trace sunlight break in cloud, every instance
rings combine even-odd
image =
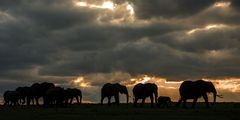
[[[227,1],[229,2],[225,1],[223,2],[216,2],[213,7],[220,8],[226,8],[230,6],[231,4],[231,2]]]
[[[113,10],[115,6],[113,2],[111,1],[106,1],[101,4],[103,5],[92,4],[88,4],[90,3],[79,1],[81,2],[78,2],[74,3],[78,6],[82,7],[97,8],[104,9],[108,9]]]
[[[75,79],[70,82],[75,86],[81,87],[82,88],[86,88],[91,86],[89,82],[85,81],[84,77],[82,76],[80,76]]]
[[[189,31],[186,33],[189,35],[193,34],[200,31],[207,31],[211,30],[218,29],[226,28],[227,26],[223,24],[210,24],[212,25],[208,25],[203,28],[196,28]]]
[[[135,14],[135,12],[133,4],[129,2],[125,2],[120,4],[116,4],[112,1],[105,1],[101,4],[87,3],[89,2],[81,1],[75,1],[74,4],[79,7],[85,7],[91,9],[106,9],[105,11],[101,11],[98,15],[96,21],[99,24],[103,24],[120,25],[129,24],[139,22],[141,21],[136,21]]]
[[[15,18],[6,12],[0,11],[0,24],[3,23],[11,21],[16,21],[16,18]]]

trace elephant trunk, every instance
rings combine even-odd
[[[127,92],[126,94],[127,103],[128,105],[129,98],[129,94]]]
[[[213,92],[213,101],[212,105],[213,105],[217,102],[216,101],[217,92],[215,92],[217,91]]]
[[[158,99],[157,101],[158,97],[158,91],[157,91],[153,94],[155,94],[155,104],[158,105]]]
[[[213,105],[217,102],[216,101],[217,92],[214,86],[213,87],[212,91],[213,95],[213,101],[212,105]]]

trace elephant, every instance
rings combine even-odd
[[[63,106],[64,104],[65,97],[64,88],[58,87],[52,87],[50,88],[46,91],[46,92],[44,96],[44,102],[45,100],[44,105],[45,106],[54,105],[59,106]]]
[[[169,107],[169,106],[172,102],[170,97],[166,96],[162,96],[158,97],[158,107]]]
[[[109,83],[105,83],[107,84],[104,84],[101,90],[101,104],[103,104],[103,101],[106,96],[108,99],[108,105],[111,105],[111,97],[114,96],[115,100],[115,102],[118,106],[119,104],[119,93],[124,94],[126,94],[127,103],[128,105],[128,101],[129,97],[127,87],[123,85],[121,85],[118,83],[113,84]]]
[[[152,95],[155,95],[155,102],[157,105],[158,92],[158,88],[156,84],[152,83],[145,83],[147,84],[137,83],[139,84],[135,85],[132,91],[133,91],[134,99],[134,106],[137,107],[137,103],[138,99],[142,99],[142,103],[141,106],[142,108],[146,98],[149,97],[150,97],[151,101],[151,107],[155,106],[154,105],[153,100],[154,96]]]
[[[17,91],[6,91],[6,93],[5,91],[3,95],[4,99],[4,105],[13,105],[14,106],[19,105],[19,101],[21,97],[20,93]]]
[[[47,90],[52,87],[54,87],[56,86],[52,83],[45,82],[41,83],[40,84],[38,83],[34,83],[31,87],[32,94],[34,99],[35,99],[37,105],[39,105],[39,98],[44,96]],[[28,106],[30,104],[29,100],[28,102]],[[44,100],[43,102],[45,102]]]
[[[203,97],[205,101],[206,107],[209,108],[209,105],[207,93],[213,93],[213,101],[212,105],[214,105],[216,101],[217,92],[212,82],[202,80],[199,80],[195,81],[185,81],[181,84],[179,89],[180,97],[179,102],[178,100],[177,106],[179,106],[183,100],[183,107],[186,108],[186,103],[187,99],[193,99],[192,108],[194,108],[198,99],[198,98]]]
[[[31,87],[24,86],[26,87],[20,87],[16,88],[16,92],[17,90],[20,94],[20,104],[23,104],[23,106],[26,102],[27,100],[27,103],[32,101],[32,103],[33,101],[34,103],[33,98]]]
[[[82,100],[82,93],[80,89],[74,88],[69,88],[65,90],[65,103],[67,104],[71,103],[69,104],[72,104],[73,99],[75,98],[76,99],[78,104],[81,104]],[[70,98],[70,102],[69,101]]]

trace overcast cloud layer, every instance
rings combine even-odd
[[[114,12],[110,10],[76,6],[75,1],[67,0],[0,0],[0,91],[23,85],[29,85],[34,82],[49,81],[68,86],[69,81],[80,75],[86,76],[92,78],[91,84],[98,87],[107,82],[119,82],[123,80],[128,80],[132,77],[144,74],[163,77],[169,80],[175,80],[196,79],[205,77],[216,78],[236,78],[240,77],[240,20],[240,0],[115,0],[117,8]],[[129,10],[123,9],[126,4],[133,6],[135,13],[130,15]],[[101,4],[103,0],[84,0],[90,4]],[[232,2],[229,6],[225,7],[217,6],[217,2]],[[114,75],[114,79],[106,76]],[[123,20],[116,23],[117,20]]]

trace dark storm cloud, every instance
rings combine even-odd
[[[92,22],[95,18],[95,14],[93,13],[98,11],[93,11],[84,9],[80,9],[75,7],[73,7],[73,3],[72,1],[60,0],[47,1],[45,0],[41,1],[37,0],[36,1],[32,0],[21,0],[23,1],[18,4],[13,4],[16,6],[12,6],[10,10],[8,7],[3,10],[8,12],[19,19],[31,20],[28,22],[32,22],[39,27],[46,30],[53,29],[63,29],[66,27],[71,27],[75,25],[85,24],[89,22]]]
[[[230,4],[234,7],[238,8],[239,10],[240,6],[240,1],[238,0],[230,0],[232,4]]]
[[[134,6],[137,18],[132,25],[125,24],[121,25],[104,24],[100,24],[96,22],[99,16],[108,14],[107,10],[101,9],[92,9],[84,7],[78,7],[74,6],[72,1],[68,0],[16,0],[15,2],[11,1],[0,1],[0,32],[0,69],[1,79],[7,79],[16,80],[25,79],[39,81],[44,76],[53,76],[57,77],[74,76],[81,74],[108,73],[119,71],[127,73],[131,75],[146,74],[161,76],[171,79],[177,79],[200,78],[204,76],[208,76],[239,77],[237,65],[239,67],[239,34],[236,32],[239,31],[238,20],[239,15],[236,9],[231,9],[231,15],[226,12],[220,14],[221,10],[210,7],[217,1],[213,0],[150,0],[146,1],[140,0],[131,1]],[[219,24],[226,24],[227,28],[204,31],[198,31],[191,35],[185,34],[190,30],[198,28],[203,28],[209,24],[214,24],[215,22]],[[230,54],[230,56],[222,56],[225,58],[218,58],[210,54],[215,51],[220,52],[217,54]],[[138,25],[137,22],[142,21],[138,18],[144,18],[148,24]],[[232,1],[232,7],[237,7],[238,5],[236,1]],[[36,73],[29,75],[30,70],[36,70]],[[125,2],[124,0],[117,3],[121,4]]]
[[[211,5],[217,1],[218,0],[147,0],[149,1],[141,0],[137,0],[133,1],[134,4],[136,9],[136,13],[139,18],[143,18],[160,17],[184,17],[193,15],[203,10]]]

